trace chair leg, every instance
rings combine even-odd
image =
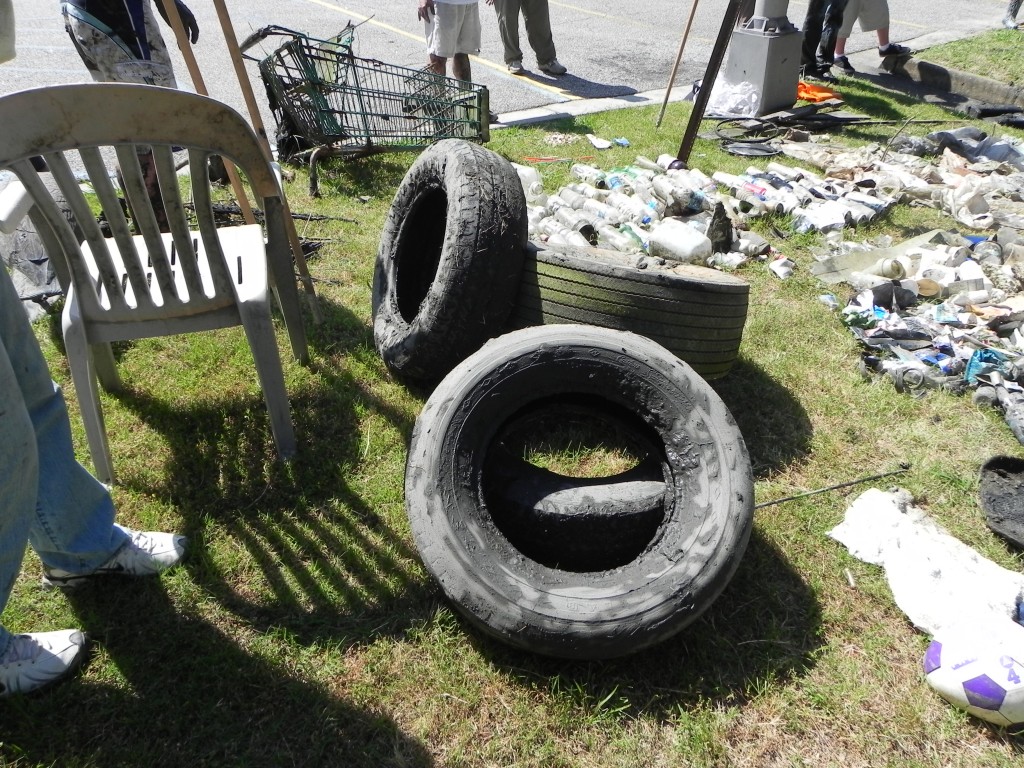
[[[111,347],[109,343],[91,345],[92,360],[95,366],[95,370],[100,383],[106,392],[115,392],[121,389],[121,381]]]
[[[73,298],[69,297],[63,320],[63,336],[70,369],[84,425],[96,476],[102,483],[113,484],[115,480],[99,395],[93,360],[83,327],[76,319],[76,306]]]
[[[269,302],[265,296],[263,300],[239,302],[239,311],[244,329],[251,349],[270,418],[271,426],[279,456],[283,461],[293,458],[297,451],[297,444],[291,419],[282,366],[270,314]]]
[[[290,274],[280,282],[275,280],[273,292],[282,313],[294,357],[301,365],[309,365],[309,357],[307,340],[302,319],[298,291],[295,281],[294,276]]]
[[[266,254],[269,275],[268,280],[283,316],[294,356],[303,365],[309,365],[309,357],[306,334],[302,318],[299,294],[294,271],[291,249],[281,216],[280,203],[273,204],[268,200],[266,213],[268,232],[268,239]]]

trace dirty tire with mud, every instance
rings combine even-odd
[[[654,340],[692,366],[701,375],[709,380],[726,375],[736,360],[747,315],[749,283],[737,277],[714,269],[679,263],[664,263],[643,255],[625,254],[605,249],[543,244],[529,243],[520,288],[509,326],[516,328],[559,323],[582,323],[638,333]]]
[[[980,503],[986,515],[986,521],[989,528],[1020,548],[1024,548],[1024,459],[1016,456],[994,456],[985,462],[980,471],[979,490]]]
[[[373,328],[376,348],[391,372],[398,378],[433,383],[489,339],[503,331],[518,289],[527,239],[526,201],[518,176],[509,162],[492,151],[467,141],[452,139],[440,141],[425,150],[410,167],[396,194],[383,229],[374,272],[372,296]]]
[[[746,448],[731,414],[705,380],[663,347],[637,334],[584,325],[551,325],[520,330],[492,340],[452,370],[434,390],[415,424],[407,461],[405,481],[406,507],[415,541],[425,565],[457,609],[481,630],[513,646],[552,656],[586,659],[615,657],[635,652],[674,635],[701,614],[727,586],[745,549],[753,518],[753,480]],[[521,474],[514,465],[503,472],[494,466],[510,462],[501,440],[519,421],[538,409],[589,409],[595,419],[609,413],[628,426],[648,455],[636,469],[622,476],[579,482],[575,489],[571,478],[525,480],[525,486],[570,493],[572,499],[551,504],[510,488],[509,476]],[[648,527],[641,539],[610,547],[621,531],[615,519],[607,526],[557,520],[578,510],[583,518],[606,514],[635,519]],[[584,554],[571,550],[574,537],[588,538]],[[545,513],[530,522],[530,509]]]

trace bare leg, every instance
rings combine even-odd
[[[431,54],[427,68],[432,72],[439,75],[444,76],[446,75],[447,67],[447,59],[443,57],[439,57]]]
[[[471,65],[469,55],[465,53],[456,53],[452,60],[452,69],[454,77],[462,81],[471,82]]]
[[[877,30],[878,46],[880,48],[884,48],[888,46],[890,41],[889,36],[889,32],[888,28],[885,28]]]

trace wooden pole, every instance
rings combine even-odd
[[[715,44],[712,50],[708,65],[693,107],[678,153],[675,167],[686,167],[702,119],[703,119],[708,101],[723,60],[731,32],[735,26],[742,0],[729,0]]]
[[[672,68],[667,86],[665,96],[656,123],[656,127],[660,127],[683,54],[685,45],[695,16],[698,0],[693,0],[678,49],[674,64]]]
[[[175,35],[177,45],[183,56],[195,89],[201,95],[209,95],[190,44],[186,31],[175,6],[173,0],[160,0],[163,6]],[[238,201],[244,220],[249,224],[256,224],[256,219],[245,191],[234,165],[225,160],[225,169],[234,192]]]
[[[233,27],[224,0],[214,0],[215,6],[239,85],[242,91],[254,130],[263,148],[268,161],[273,163],[273,155],[255,96],[252,89]],[[307,295],[316,323],[321,323],[323,319],[319,304],[286,196],[282,184],[282,206],[289,240],[300,280]],[[161,0],[166,3],[173,0]]]

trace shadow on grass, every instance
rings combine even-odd
[[[751,361],[740,358],[727,376],[710,383],[734,416],[746,444],[755,478],[765,477],[808,455],[813,430],[809,417],[797,398]]]
[[[363,766],[431,766],[434,762],[422,744],[407,735],[387,716],[346,703],[343,695],[304,681],[303,669],[313,669],[327,654],[282,660],[279,642],[270,654],[260,654],[260,637],[252,632],[245,644],[197,614],[174,606],[157,580],[109,580],[88,584],[69,597],[83,628],[95,642],[92,652],[106,654],[123,683],[70,681],[40,694],[6,701],[0,721],[0,764],[9,765],[110,766],[305,766],[328,765]]]
[[[642,714],[669,722],[684,710],[704,705],[740,706],[763,690],[801,675],[813,666],[814,655],[821,646],[820,633],[821,616],[816,598],[783,554],[755,529],[745,554],[731,583],[717,600],[697,620],[671,639],[632,656],[600,662],[555,660],[513,651],[462,622],[464,629],[480,652],[529,687],[536,687],[538,679],[554,693],[566,697],[586,718],[616,717],[625,722]]]
[[[229,612],[261,631],[283,626],[304,645],[320,641],[358,643],[403,630],[428,614],[423,593],[431,587],[419,571],[419,556],[400,529],[405,517],[382,514],[354,488],[350,477],[364,461],[364,439],[359,414],[373,413],[408,439],[414,416],[381,398],[343,366],[331,367],[331,358],[375,355],[369,330],[345,308],[321,298],[324,325],[310,328],[310,347],[323,353],[313,355],[317,384],[289,394],[293,422],[299,441],[299,454],[287,464],[276,461],[265,404],[259,395],[226,395],[212,404],[187,408],[135,389],[118,395],[119,402],[161,435],[171,454],[156,474],[139,462],[119,470],[121,484],[148,496],[167,500],[181,513],[194,548],[188,566],[196,581]],[[220,539],[228,537],[251,572],[232,575],[222,570],[210,552],[225,542],[203,542],[207,524]]]

